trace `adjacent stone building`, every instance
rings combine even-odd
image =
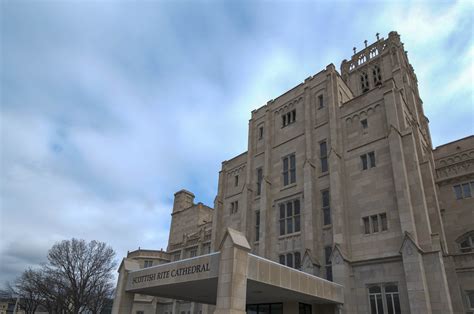
[[[243,310],[253,313],[265,312],[280,313],[467,313],[474,312],[474,135],[433,149],[429,130],[417,84],[417,79],[398,34],[392,31],[386,40],[382,38],[342,62],[340,74],[332,64],[297,86],[252,112],[249,124],[249,140],[247,152],[223,162],[214,209],[193,202],[195,196],[186,191],[176,192],[167,255],[162,261],[187,259],[200,255],[219,254],[219,272],[199,280],[211,287],[214,276],[218,279],[217,288],[226,281],[220,276],[226,260],[221,253],[233,245],[246,252],[246,244],[237,244],[237,230],[248,242],[248,253],[241,253],[245,268],[234,267],[230,274],[241,272],[248,282],[246,288],[236,288],[236,294],[245,293]],[[156,305],[151,312],[133,309],[133,313],[192,313],[213,312],[215,307],[169,300],[161,311]],[[286,287],[282,270],[275,268],[279,282],[272,283],[272,270],[267,281],[260,271],[268,261],[271,270],[271,261],[299,270],[293,276],[303,278],[299,285]],[[179,292],[167,294],[143,285],[133,289],[134,279],[128,279],[128,290],[122,287],[123,292],[142,291],[156,295],[180,296]],[[216,312],[242,311],[242,305],[223,307],[219,292],[215,296],[217,307]],[[316,278],[323,278],[338,284],[319,291],[305,291],[320,283]],[[121,276],[133,275],[132,268],[121,267]],[[278,291],[300,292],[291,298]],[[189,300],[206,300],[188,294]],[[232,277],[233,287],[240,281]],[[253,263],[254,257],[263,259]],[[252,273],[256,266],[258,275]],[[324,295],[329,288],[333,292]],[[260,299],[256,294],[266,295]]]

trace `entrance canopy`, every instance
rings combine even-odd
[[[209,304],[216,304],[218,285],[219,268],[221,252],[201,256],[130,272],[125,291],[130,292]],[[343,303],[343,290],[342,286],[257,256],[252,254],[248,254],[248,263],[246,267],[247,275],[246,304],[283,302],[290,301],[325,304],[334,303]]]

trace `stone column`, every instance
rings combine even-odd
[[[140,269],[139,263],[135,261],[130,259],[124,258],[118,270],[119,274],[116,291],[116,295],[113,303],[112,314],[127,314],[132,313],[132,309],[134,300],[134,293],[130,293],[125,291],[126,286],[128,278],[128,273],[131,271]]]
[[[410,234],[406,233],[400,252],[402,255],[409,302],[410,309],[410,313],[425,314],[432,313],[432,311],[425,273],[421,248],[418,247]]]
[[[242,233],[228,227],[220,246],[220,257],[216,307],[215,314],[246,314],[246,308],[247,272],[248,270],[248,253],[250,250],[250,246],[246,238]]]

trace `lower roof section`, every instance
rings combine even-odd
[[[209,254],[129,272],[126,285],[125,291],[149,295],[216,305],[221,253],[217,252]],[[342,286],[318,277],[299,271],[252,254],[248,254],[248,263],[244,266],[247,271],[246,303],[250,304],[295,301],[299,302],[325,304],[343,304],[343,290]]]

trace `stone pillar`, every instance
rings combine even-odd
[[[333,273],[333,281],[343,286],[344,288],[344,305],[340,307],[340,312],[347,314],[357,313],[357,307],[355,303],[352,299],[352,292],[353,294],[352,285],[352,267],[347,259],[342,252],[338,244],[337,243],[334,247],[331,257],[331,261]],[[338,311],[334,313],[339,313],[339,309]]]
[[[251,248],[246,238],[242,233],[228,227],[220,246],[220,257],[216,307],[215,314],[246,314],[246,309],[247,272],[248,270],[248,253]]]
[[[173,300],[172,311],[173,314],[178,314],[178,307],[177,300]]]
[[[128,273],[131,271],[140,269],[139,263],[135,261],[130,259],[124,258],[118,270],[119,276],[117,284],[116,293],[113,304],[112,314],[131,314],[134,300],[134,293],[130,293],[125,291],[126,286],[128,278]]]
[[[408,296],[409,301],[410,313],[425,314],[432,313],[428,289],[423,260],[422,251],[415,243],[415,242],[407,232],[400,251],[402,255],[404,269]]]

